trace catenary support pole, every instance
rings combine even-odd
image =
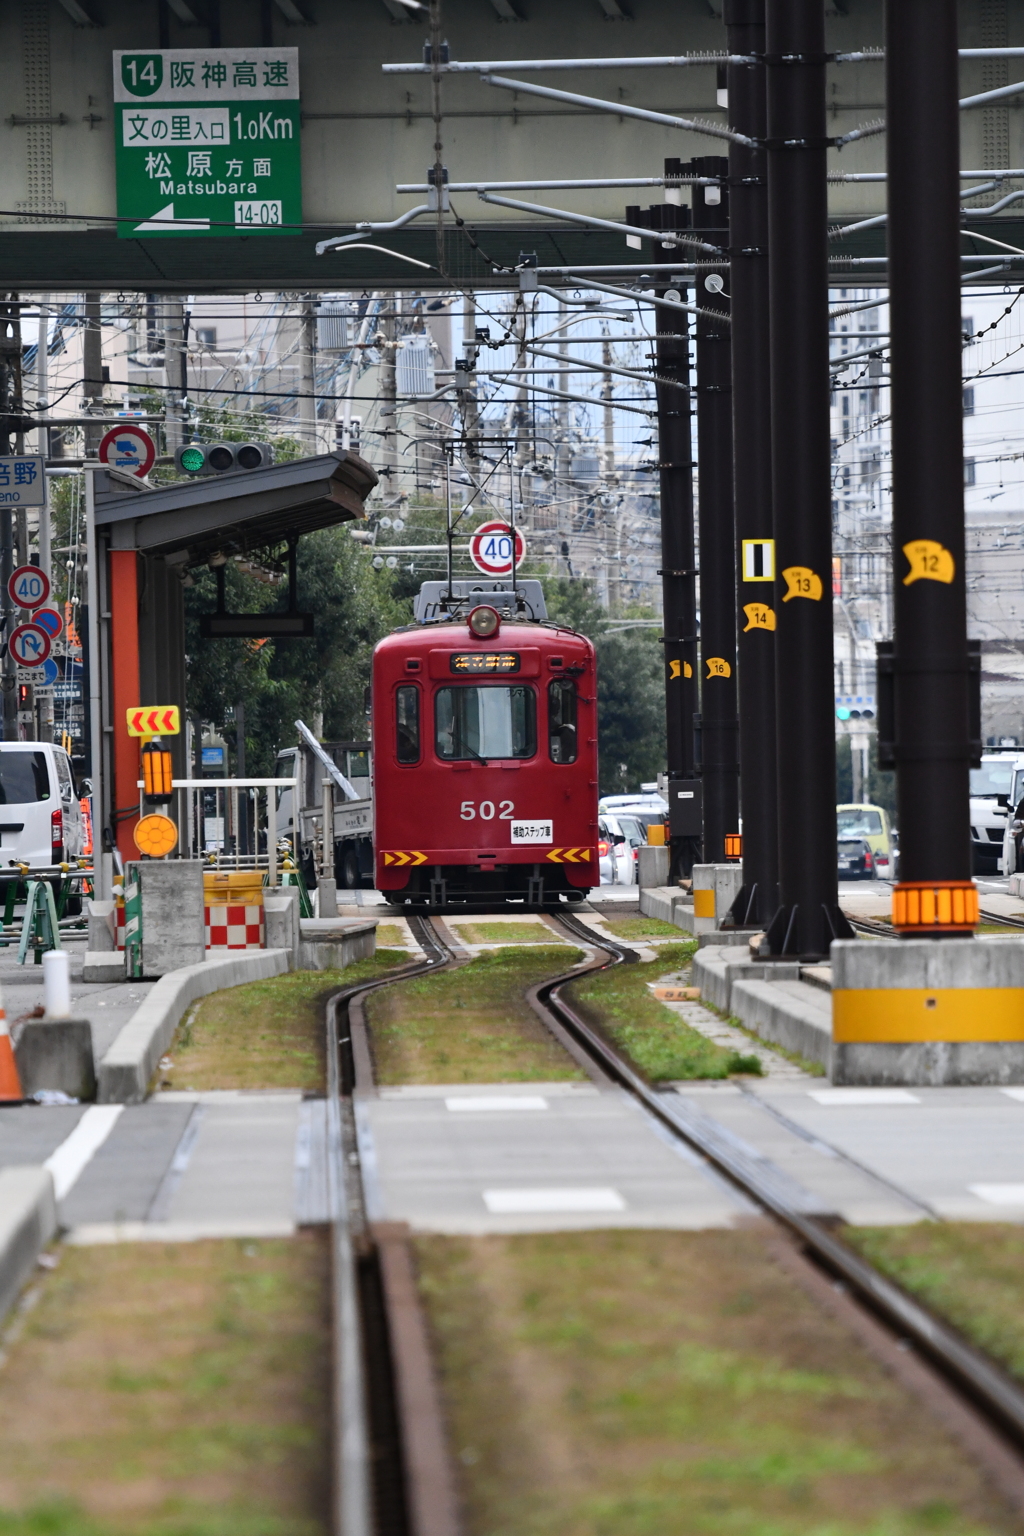
[[[666,706],[667,767],[669,781],[693,781],[695,770],[694,716],[698,706],[696,595],[692,477],[691,405],[688,390],[669,384],[656,384],[659,477]],[[690,377],[689,318],[685,310],[657,310],[656,376],[688,386]],[[680,230],[690,227],[690,209],[669,203],[644,209],[628,207],[626,220],[645,228]],[[701,855],[701,835],[672,836],[670,874],[688,876]],[[656,262],[666,272],[654,285],[659,296],[674,288],[682,292],[683,278],[673,274],[673,259],[680,259],[681,251],[655,243]]]
[[[767,933],[773,955],[827,956],[832,938],[853,936],[838,906],[837,886],[831,535],[830,418],[828,380],[828,287],[824,7],[820,0],[766,0],[766,72],[773,512],[776,560],[776,656],[780,901]]]
[[[978,899],[971,878],[968,767],[980,747],[980,722],[976,718],[966,627],[960,307],[959,133],[956,0],[889,0],[886,6],[889,250],[892,380],[894,639],[891,654],[879,656],[883,699],[888,675],[893,692],[894,731],[885,730],[887,709],[880,712],[880,737],[891,735],[887,756],[896,762],[901,877],[894,898],[894,922],[905,933],[970,931],[977,920]]]
[[[695,323],[697,411],[698,511],[700,562],[700,774],[702,786],[703,862],[724,863],[726,834],[738,831],[738,732],[736,678],[736,592],[733,513],[731,365],[730,327],[701,313]],[[718,185],[693,187],[692,225],[711,242],[729,248],[729,161],[723,157],[695,158],[686,169],[697,175],[721,178]],[[728,260],[697,266],[695,301],[700,308],[728,314]]]
[[[778,818],[776,761],[775,628],[771,462],[767,170],[765,149],[734,144],[730,146],[730,291],[732,326],[733,480],[737,577],[738,634],[737,639],[740,787],[743,835],[743,883],[729,919],[736,926],[766,927],[778,907]],[[765,70],[760,63],[730,64],[727,73],[729,123],[736,131],[762,142],[766,133]],[[765,0],[725,0],[729,53],[762,57],[765,46]]]

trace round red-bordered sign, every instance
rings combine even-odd
[[[469,548],[470,556],[475,566],[485,575],[496,576],[512,574],[512,547],[513,531],[508,524],[500,521],[493,521],[482,525],[471,536]],[[525,557],[525,542],[520,529],[516,527],[514,531],[516,557],[515,562],[517,569]]]
[[[52,641],[58,638],[64,627],[62,617],[56,609],[51,607],[41,607],[34,612],[32,622],[46,632]]]
[[[16,568],[10,577],[8,583],[8,591],[12,602],[18,607],[31,610],[45,604],[50,595],[51,587],[49,579],[43,570],[33,565],[24,565]]]
[[[11,653],[18,665],[25,667],[32,667],[41,665],[48,659],[51,646],[50,638],[44,629],[32,623],[18,625],[11,633],[9,644]]]
[[[127,423],[122,427],[113,428],[105,434],[99,445],[98,456],[100,463],[143,478],[153,466],[156,456],[155,444],[150,435],[140,425]]]

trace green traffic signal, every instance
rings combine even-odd
[[[179,462],[182,469],[190,473],[198,473],[204,466],[206,457],[204,451],[199,447],[191,446],[183,449],[180,453]]]

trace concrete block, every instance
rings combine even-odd
[[[927,1042],[905,1043],[877,1042],[833,1043],[831,1074],[833,1083],[847,1085],[895,1086],[1004,1085],[1024,1083],[1024,1042],[976,1042]]]
[[[177,1026],[190,1004],[214,991],[276,976],[294,968],[293,951],[284,949],[235,952],[228,956],[209,959],[164,975],[115,1038],[98,1068],[97,1100],[101,1103],[137,1103],[143,1100],[160,1059],[170,1044]]]
[[[27,1098],[43,1090],[57,1090],[81,1101],[93,1100],[96,1093],[96,1076],[93,1052],[91,1024],[86,1020],[75,1019],[45,1020],[28,1020],[21,1029],[15,1048],[15,1056],[23,1092]]]
[[[733,986],[739,980],[754,980],[771,982],[798,981],[801,967],[795,962],[768,962],[752,960],[748,950],[725,943],[700,948],[694,958],[692,970],[693,984],[701,987],[702,999],[727,1013],[735,1012],[733,1005]]]
[[[718,864],[714,865],[694,865],[692,872],[692,882],[694,905],[694,933],[699,934],[716,931],[727,916],[742,885],[742,866],[738,864]]]
[[[911,1085],[1024,1083],[1024,938],[982,936],[965,938],[835,942],[831,948],[833,983],[833,1073],[835,1082]]]
[[[377,920],[330,918],[300,920],[299,968],[314,970],[340,969],[358,960],[372,956],[376,948]]]
[[[85,952],[82,978],[84,983],[115,983],[125,979],[125,951],[111,950],[103,950],[97,951],[90,948]]]
[[[320,919],[329,919],[338,916],[337,883],[333,878],[320,877],[317,887],[317,914]]]
[[[141,889],[142,921],[142,960],[144,977],[159,977],[185,966],[201,963],[205,956],[203,865],[202,860],[146,860],[138,865]]]
[[[90,952],[111,951],[116,950],[116,903],[111,901],[88,900],[86,904],[88,931],[87,947]]]
[[[667,886],[659,888],[641,889],[639,893],[639,906],[642,914],[673,924],[688,934],[693,933],[693,909],[689,894],[678,887]]]
[[[43,1167],[11,1166],[0,1170],[0,1318],[7,1313],[34,1270],[38,1255],[57,1232],[57,1214],[52,1175]]]
[[[1024,988],[1024,937],[985,936],[942,939],[850,940],[835,941],[829,949],[835,990],[859,990],[863,989]]]
[[[285,949],[291,952],[297,966],[300,935],[300,911],[298,890],[294,887],[282,887],[264,896],[266,945],[268,949]]]
[[[833,1062],[830,1000],[821,990],[796,980],[758,980],[736,979],[731,988],[731,1014],[739,1018],[743,1025],[761,1038],[820,1063],[828,1070]]]
[[[1010,874],[1008,890],[1010,895],[1018,897],[1024,896],[1024,874],[1020,873]]]
[[[702,948],[708,946],[749,946],[750,939],[762,930],[750,928],[731,929],[724,928],[711,933],[698,935],[698,946]]]
[[[641,845],[637,851],[637,883],[641,889],[652,887],[666,887],[668,883],[670,862],[670,849],[665,846]]]

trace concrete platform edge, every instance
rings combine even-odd
[[[731,989],[731,1013],[740,1019],[743,1025],[761,1038],[823,1065],[830,1072],[832,1061],[831,1010],[830,999],[823,1008],[821,991],[802,982],[777,980],[736,980]]]
[[[41,1251],[56,1233],[58,1224],[53,1179],[48,1170],[37,1166],[11,1166],[0,1171],[0,1317],[6,1315],[32,1272]]]
[[[293,955],[290,950],[278,949],[239,953],[189,966],[164,974],[118,1035],[100,1063],[97,1074],[97,1102],[102,1103],[137,1103],[143,1101],[151,1077],[173,1037],[173,1033],[189,1004],[213,992],[282,974],[293,968]]]

